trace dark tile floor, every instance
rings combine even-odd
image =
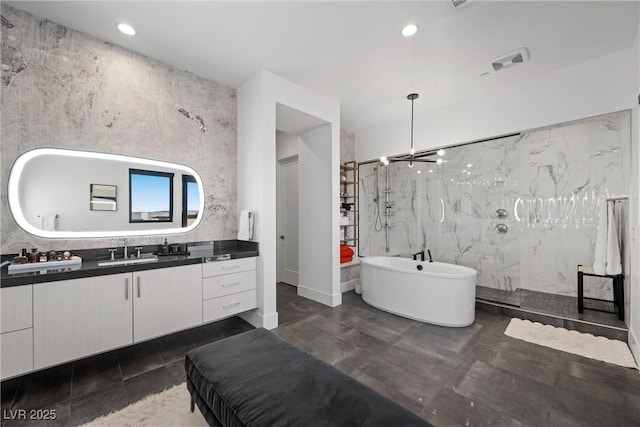
[[[511,318],[477,310],[475,324],[465,328],[449,328],[426,324],[385,313],[367,305],[353,292],[343,294],[343,305],[332,309],[297,296],[295,287],[279,284],[277,297],[280,326],[274,331],[284,338],[324,360],[413,411],[437,426],[640,426],[640,373],[636,370],[623,368],[524,342],[505,336],[504,331]]]
[[[448,328],[425,324],[389,314],[368,306],[353,292],[343,294],[343,305],[333,309],[297,296],[295,287],[278,284],[279,326],[274,332],[401,404],[438,426],[625,426],[640,425],[640,375],[638,371],[613,366],[513,339],[503,335],[510,318],[478,310],[474,325],[464,328]],[[125,406],[143,397],[184,381],[183,356],[188,349],[250,329],[250,325],[237,317],[149,342],[86,359],[2,383],[2,410],[22,408],[57,409],[58,420],[42,423],[48,426],[80,424]],[[25,424],[17,421],[3,422],[3,426],[12,427]]]

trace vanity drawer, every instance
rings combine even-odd
[[[0,358],[0,377],[4,379],[28,372],[34,370],[33,355],[33,328],[26,329],[0,334],[0,347],[1,351]]]
[[[256,288],[256,274],[255,270],[244,271],[244,272],[208,277],[203,279],[203,300],[214,298],[246,291]]]
[[[242,258],[230,260],[213,262],[203,264],[203,277],[208,277],[221,275],[235,273],[243,271],[254,270],[256,269],[256,261],[255,257],[250,257],[246,258]]]
[[[208,322],[240,313],[257,307],[257,298],[256,290],[251,290],[249,291],[243,292],[203,301],[203,322]]]
[[[1,333],[9,332],[33,327],[32,304],[32,299],[33,285],[18,286],[10,287],[0,289],[0,296],[1,304],[0,317]]]

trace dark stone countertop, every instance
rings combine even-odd
[[[43,269],[11,274],[8,271],[8,265],[2,266],[0,280],[0,288],[41,283],[114,274],[148,270],[232,259],[258,256],[258,243],[238,240],[225,240],[209,242],[188,242],[188,254],[172,254],[158,257],[158,261],[148,263],[110,266],[98,266],[99,262],[110,260],[108,248],[70,251],[74,255],[79,256],[83,259],[82,264],[68,268],[46,269],[43,262]],[[142,254],[158,253],[158,245],[143,246]],[[118,248],[116,259],[123,259],[123,248]],[[2,255],[2,261],[12,259],[15,254]],[[129,251],[134,252],[132,245]]]

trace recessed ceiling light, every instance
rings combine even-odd
[[[127,35],[132,36],[136,34],[136,32],[134,28],[128,24],[124,23],[117,23],[116,25],[119,31]]]
[[[415,35],[418,30],[418,26],[414,24],[407,24],[402,30],[402,35],[405,37],[409,37]]]

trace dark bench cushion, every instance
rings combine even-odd
[[[285,341],[264,329],[256,329],[195,349],[186,355],[187,384],[192,396],[211,425],[221,425],[225,427],[250,426],[378,426],[384,427],[419,426],[431,425],[398,404],[390,400],[333,367]]]

